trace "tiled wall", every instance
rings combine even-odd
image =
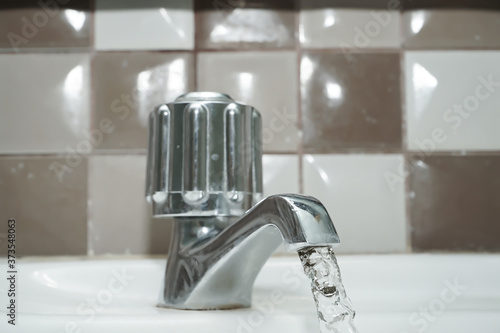
[[[255,106],[262,112],[264,123],[264,178],[266,194],[295,191],[319,197],[330,211],[343,241],[338,251],[348,253],[447,251],[500,251],[500,2],[496,0],[415,0],[402,3],[397,0],[268,1],[208,0],[204,1],[60,0],[31,1],[3,0],[0,4],[0,241],[5,246],[6,219],[17,218],[19,255],[149,254],[167,252],[170,223],[152,220],[144,199],[147,116],[155,105],[173,100],[179,94],[194,90],[212,90],[228,93],[235,99]]]

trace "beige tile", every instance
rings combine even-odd
[[[194,75],[192,54],[188,53],[159,53],[137,52],[132,53],[116,52],[114,53],[100,53],[95,56],[93,64],[93,72],[95,103],[93,110],[93,129],[99,128],[101,122],[107,119],[111,122],[112,132],[103,136],[102,143],[95,148],[99,150],[116,150],[139,149],[145,151],[147,147],[147,133],[148,115],[157,105],[172,101],[178,96],[194,89]]]
[[[297,55],[293,52],[220,52],[216,53],[198,53],[198,90],[213,91],[226,93],[236,100],[256,107],[260,112],[263,118],[263,144],[265,152],[296,152],[299,135],[297,127]]]
[[[92,15],[90,11],[91,1],[87,0],[55,1],[43,1],[29,0],[25,1],[3,0],[0,4],[0,46],[0,50],[8,52],[17,52],[29,49],[80,48],[90,48],[91,24]]]
[[[500,244],[499,240],[500,228],[500,156],[443,156],[433,155],[425,157],[414,155],[410,161],[410,217],[413,249],[419,251],[500,251]]]
[[[87,163],[84,159],[77,166],[69,168],[64,158],[48,157],[0,157],[0,221],[0,233],[6,233],[6,220],[13,218],[17,221],[17,243],[16,254],[21,256],[64,255],[87,255],[87,249]],[[57,172],[62,166],[66,166],[67,170],[61,178]]]
[[[402,117],[401,106],[399,53],[350,54],[347,58],[344,53],[333,53],[314,51],[305,52],[301,61],[301,77],[302,111],[304,138],[304,148],[306,152],[315,153],[333,152],[337,149],[400,149],[402,137],[401,126]]]
[[[500,47],[500,10],[441,9],[437,10],[414,10],[403,13],[402,22],[404,37],[404,46],[408,48],[417,49],[424,49],[435,48],[439,49],[456,48],[483,48]]]
[[[171,236],[171,221],[152,219],[150,206],[146,203],[145,194],[146,155],[118,155],[114,156],[104,155],[91,157],[89,163],[89,254],[166,254]]]
[[[90,93],[89,78],[89,55],[77,54],[23,54],[21,55],[0,55],[0,95],[2,118],[0,122],[0,153],[56,153],[77,150],[81,153],[86,153],[91,148],[81,142],[85,141],[89,123],[89,98]]]

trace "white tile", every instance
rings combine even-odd
[[[340,9],[327,8],[323,9],[300,10],[300,17],[299,36],[302,45],[307,48],[319,48],[336,47],[352,49],[379,48],[400,48],[400,13],[396,11],[380,10],[354,9]]]
[[[404,252],[406,248],[405,186],[403,181],[391,186],[387,180],[387,173],[397,174],[398,167],[404,162],[402,155],[392,154],[385,155],[304,155],[304,194],[317,197],[327,208],[340,236],[341,243],[336,252],[345,253],[376,252]]]
[[[408,148],[412,150],[439,151],[462,150],[500,150],[500,51],[414,51],[405,53],[407,129]]]
[[[147,203],[145,197],[146,155],[119,155],[109,156],[90,156],[89,163],[88,224],[89,254],[134,254],[165,253],[170,239],[170,221],[152,220],[150,207]]]
[[[78,155],[89,153],[92,148],[86,141],[85,134],[89,128],[90,98],[90,55],[74,54],[17,54],[13,55],[0,55],[0,153],[61,153],[78,151]]]
[[[267,196],[275,194],[294,193],[299,193],[299,172],[298,168],[299,162],[297,155],[277,155],[265,154],[262,161],[263,167],[263,178],[264,196]]]
[[[198,90],[213,91],[226,93],[236,100],[256,107],[262,115],[263,131],[263,144],[265,152],[296,152],[299,137],[297,125],[297,109],[298,75],[297,56],[295,52],[206,52],[198,54]]]
[[[96,0],[95,25],[95,49],[100,50],[137,50],[160,49],[194,49],[194,17],[192,0],[152,0],[140,1],[127,0],[123,1],[111,0]]]

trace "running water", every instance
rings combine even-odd
[[[358,332],[354,325],[353,320],[355,316],[351,301],[347,296],[342,282],[339,267],[334,253],[331,247],[326,246],[324,247],[311,247],[303,249],[299,251],[299,256],[303,266],[305,274],[310,278],[313,296],[316,304],[321,333],[333,332],[338,333],[356,333]]]

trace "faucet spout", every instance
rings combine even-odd
[[[161,105],[152,112],[150,116],[146,193],[146,198],[151,205],[154,216],[173,218],[174,226],[163,286],[158,306],[185,309],[195,309],[202,310],[247,307],[251,305],[252,288],[257,275],[268,258],[281,243],[291,252],[312,246],[331,246],[339,243],[337,232],[324,206],[314,198],[292,194],[274,195],[262,200],[263,187],[262,174],[262,125],[260,113],[253,107],[237,102],[227,95],[213,92],[191,92],[179,97],[173,102]]]
[[[283,242],[287,251],[292,252],[311,246],[332,246],[339,243],[338,235],[328,213],[322,204],[316,198],[293,194],[271,195],[264,199],[240,217],[217,216],[211,217],[177,217],[174,221],[174,230],[167,265],[163,289],[159,302],[159,306],[183,309],[223,309],[249,307],[251,303],[252,286],[263,265],[278,246]]]

